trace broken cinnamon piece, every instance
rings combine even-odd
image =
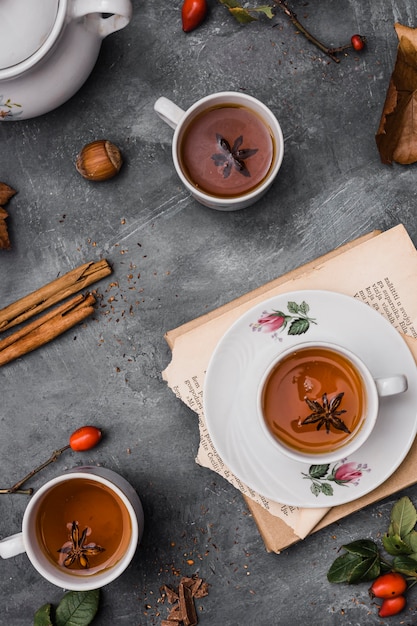
[[[8,233],[6,222],[8,215],[7,211],[0,205],[0,249],[8,250],[11,249],[11,245]]]
[[[179,588],[179,604],[184,626],[196,626],[198,622],[195,606],[190,587],[183,583],[180,583]]]
[[[177,626],[177,622],[171,620],[165,619],[161,621],[161,626]]]
[[[7,203],[17,192],[9,186],[7,184],[0,182],[0,205],[3,205]]]

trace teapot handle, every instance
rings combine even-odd
[[[98,28],[100,36],[103,38],[112,33],[125,27],[130,22],[132,15],[132,5],[131,0],[73,0],[71,10],[72,18],[79,18],[91,14],[103,13],[110,14],[109,17],[98,17]]]

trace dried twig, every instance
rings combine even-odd
[[[283,0],[273,0],[278,7],[284,12],[293,24],[306,38],[334,61],[339,64],[340,60],[335,53],[351,46],[344,46],[341,48],[330,48],[325,45],[307,30],[299,21],[294,11],[288,7],[287,3]]]

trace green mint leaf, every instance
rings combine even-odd
[[[405,556],[401,555],[402,556],[396,556],[393,561],[393,567],[394,571],[401,573],[406,576],[417,577],[417,560],[409,556]]]
[[[312,478],[320,479],[325,477],[329,470],[330,465],[328,464],[323,464],[319,465],[311,465],[309,468],[309,476]]]
[[[374,558],[379,556],[378,548],[375,542],[371,540],[358,540],[342,546],[343,549],[352,554],[366,558]]]
[[[288,330],[288,334],[291,335],[297,335],[304,334],[308,330],[310,326],[310,322],[307,320],[303,318],[296,318],[291,324]]]
[[[384,535],[382,538],[382,542],[385,549],[389,554],[394,556],[403,554],[407,555],[412,553],[413,551],[407,543],[403,541],[399,535]]]
[[[51,614],[52,604],[45,604],[37,610],[34,616],[34,626],[53,626],[53,622],[51,620]]]
[[[96,615],[98,609],[99,599],[99,589],[83,592],[77,592],[73,591],[66,593],[56,610],[56,626],[88,626]]]
[[[408,497],[401,497],[394,505],[391,512],[391,523],[395,533],[402,537],[403,537],[413,530],[417,522],[417,513],[416,509],[411,501]]]

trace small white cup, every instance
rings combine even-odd
[[[275,116],[269,108],[257,99],[249,95],[237,92],[219,92],[200,99],[185,111],[163,96],[154,103],[154,109],[161,119],[175,130],[172,145],[172,155],[175,168],[179,177],[184,185],[194,198],[202,204],[211,208],[224,211],[233,211],[250,206],[262,197],[270,187],[275,179],[282,162],[284,151],[284,142],[281,128]],[[273,144],[273,157],[268,171],[264,179],[252,190],[233,197],[224,197],[220,195],[207,193],[198,188],[185,174],[182,168],[179,155],[184,132],[196,117],[214,108],[223,108],[228,106],[246,108],[257,116],[263,123],[268,130]],[[228,140],[231,143],[237,138],[233,137]]]
[[[36,570],[49,582],[64,589],[76,591],[85,591],[100,588],[108,584],[121,575],[131,562],[142,536],[144,523],[144,517],[141,502],[133,487],[121,476],[113,471],[102,467],[85,466],[73,468],[64,474],[49,481],[45,484],[32,496],[23,516],[22,531],[0,541],[0,557],[4,559],[26,552],[29,559]],[[128,513],[131,529],[130,537],[126,550],[121,558],[112,566],[94,574],[79,576],[64,567],[54,563],[48,559],[45,552],[40,545],[36,530],[36,519],[42,501],[52,488],[61,483],[82,478],[105,486],[116,495],[123,503]]]
[[[293,460],[303,463],[320,464],[334,462],[353,454],[368,440],[374,428],[377,419],[379,408],[379,401],[381,397],[394,395],[405,392],[408,387],[407,379],[403,374],[399,374],[381,378],[374,378],[364,362],[356,355],[346,348],[327,342],[304,342],[283,351],[268,367],[259,384],[257,401],[258,419],[264,434],[277,450]],[[272,371],[287,357],[306,348],[324,348],[340,354],[353,365],[363,382],[365,405],[364,411],[358,427],[346,441],[333,450],[325,452],[312,452],[300,451],[290,446],[272,433],[265,420],[263,412],[263,395],[265,385]],[[343,409],[343,402],[339,408]]]

